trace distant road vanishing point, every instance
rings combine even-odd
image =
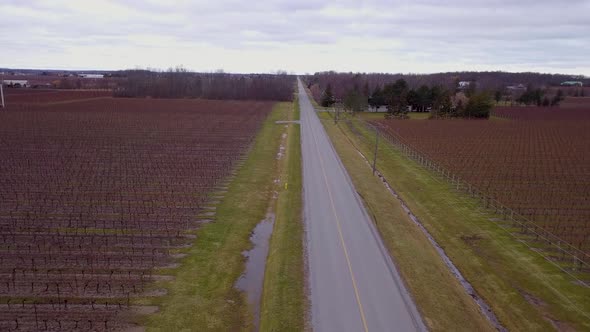
[[[298,81],[301,115],[304,203],[304,212],[307,234],[307,246],[312,327],[316,331],[422,331],[426,330],[421,318],[376,230],[356,192],[311,103],[300,80]]]

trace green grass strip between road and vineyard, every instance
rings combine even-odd
[[[303,331],[305,327],[305,310],[307,306],[304,290],[303,222],[302,211],[302,166],[300,136],[300,125],[292,124],[288,127],[286,153],[280,164],[281,172],[279,193],[276,204],[276,218],[267,261],[261,311],[261,318],[260,331]],[[299,120],[299,109],[297,99],[291,120]]]

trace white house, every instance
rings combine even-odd
[[[523,84],[514,84],[507,86],[506,89],[512,91],[523,91],[527,89],[527,87]]]
[[[3,80],[2,84],[7,86],[14,87],[28,87],[29,85],[28,80]]]

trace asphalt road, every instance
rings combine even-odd
[[[299,98],[301,113],[304,202],[304,213],[306,225],[312,328],[316,331],[421,331],[426,329],[384,246],[329,139],[299,80]]]

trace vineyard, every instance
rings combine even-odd
[[[129,316],[150,311],[154,308],[133,306],[134,298],[164,295],[166,290],[152,288],[150,282],[170,277],[154,273],[154,269],[171,268],[179,265],[177,250],[193,245],[194,237],[189,231],[196,229],[207,215],[206,208],[213,192],[230,173],[250,145],[258,129],[272,108],[271,102],[233,101],[129,99],[104,98],[56,104],[39,103],[40,92],[23,97],[21,103],[0,111],[0,316],[0,331],[56,330],[111,330],[129,327]],[[48,95],[46,100],[63,100],[62,96]]]
[[[93,98],[108,97],[112,96],[112,91],[106,90],[57,90],[27,89],[9,88],[5,90],[7,106],[17,106],[21,107],[27,104],[33,104],[59,102],[70,101],[81,99],[88,99]]]
[[[573,108],[582,109],[586,109],[586,110],[590,109],[590,97],[566,97],[565,100],[560,103],[560,107],[569,109]],[[588,95],[590,95],[590,91],[589,89]]]
[[[583,101],[579,100],[580,98],[567,98],[565,102],[559,107],[522,107],[518,106],[514,107],[497,107],[494,109],[492,114],[497,117],[514,120],[537,120],[566,121],[590,121],[590,103],[586,104],[585,99],[590,99],[590,98],[583,98]]]
[[[420,154],[420,158],[428,164],[437,164],[445,175],[466,183],[471,192],[480,192],[521,215],[552,235],[556,236],[584,253],[580,259],[586,260],[590,251],[590,131],[589,112],[554,109],[544,109],[517,107],[496,110],[496,114],[502,114],[505,118],[520,119],[515,121],[441,120],[415,121],[381,120],[372,122],[384,133],[393,137]]]

